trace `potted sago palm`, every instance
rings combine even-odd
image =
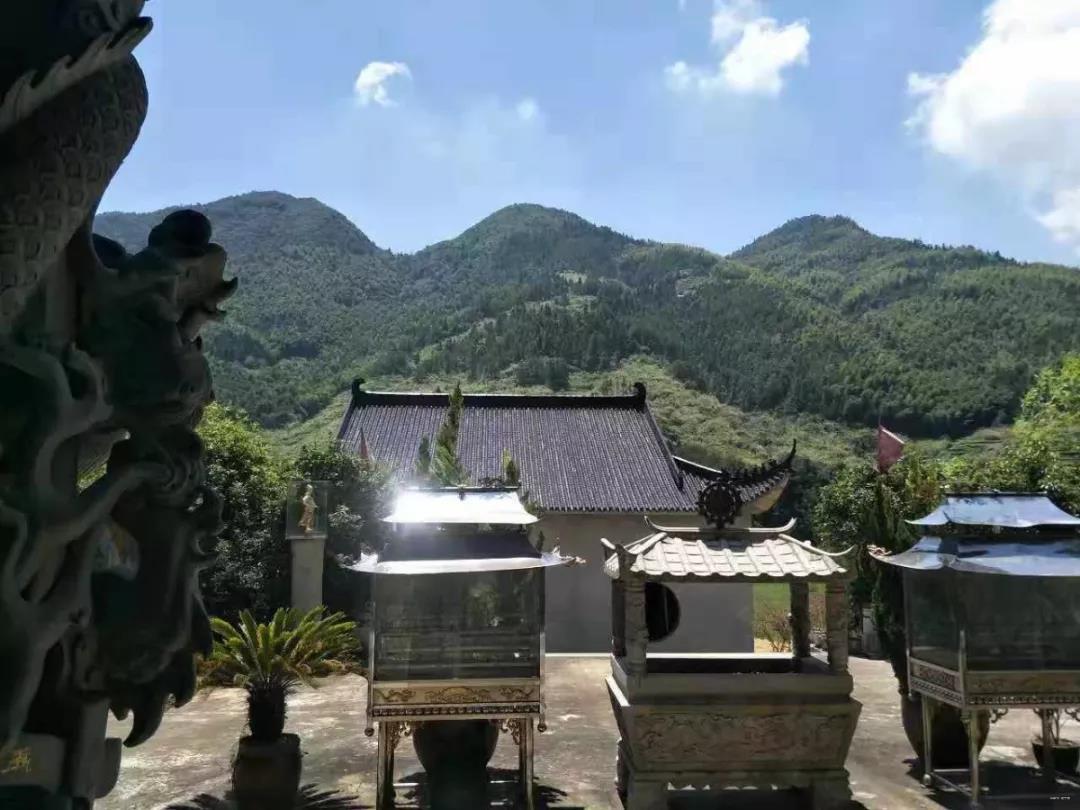
[[[236,626],[219,618],[211,619],[215,637],[214,648],[205,668],[205,681],[211,684],[240,686],[247,691],[247,722],[250,734],[241,738],[233,767],[233,790],[237,806],[242,810],[286,810],[294,805],[301,774],[301,755],[298,736],[284,732],[288,697],[301,685],[315,686],[314,678],[343,669],[356,647],[355,624],[340,613],[325,614],[321,606],[303,614],[294,609],[279,609],[268,624],[257,623],[248,611],[242,611]]]

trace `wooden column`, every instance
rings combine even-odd
[[[805,582],[792,582],[789,587],[790,591],[790,617],[792,636],[792,653],[795,660],[810,656],[809,584]]]
[[[848,618],[849,608],[845,581],[829,581],[826,586],[826,623],[828,658],[830,670],[835,674],[846,674],[848,670],[848,645],[849,623]]]

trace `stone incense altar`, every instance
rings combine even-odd
[[[221,502],[205,485],[201,443],[194,429],[213,393],[199,333],[236,286],[224,280],[225,251],[212,242],[208,220],[193,211],[176,211],[151,231],[147,246],[136,254],[91,233],[94,213],[111,179],[135,141],[147,110],[146,82],[131,52],[152,28],[139,0],[12,0],[0,12],[0,807],[84,810],[111,789],[119,770],[119,740],[105,740],[107,713],[135,716],[126,744],[135,746],[153,735],[169,700],[182,706],[195,691],[194,655],[211,645],[210,627],[198,593],[197,572],[211,560],[203,547],[218,530]]]
[[[847,670],[848,603],[846,593],[847,574],[835,555],[827,554],[786,534],[794,523],[778,528],[735,528],[718,521],[712,528],[681,528],[650,525],[651,534],[625,547],[606,543],[605,573],[612,579],[613,645],[608,690],[619,731],[616,785],[628,810],[661,810],[668,806],[668,788],[786,787],[806,789],[815,808],[842,808],[851,799],[845,760],[862,705],[851,698],[852,680]],[[678,606],[664,582],[697,583],[695,587],[721,587],[734,582],[786,583],[790,586],[793,648],[792,654],[648,654],[648,642],[662,639],[677,619]],[[810,648],[809,588],[820,582],[826,591],[828,658],[822,661]],[[738,486],[721,480],[702,493],[702,513],[733,516],[740,501]]]

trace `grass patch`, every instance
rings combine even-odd
[[[786,583],[769,583],[767,584],[753,585],[753,603],[755,614],[759,613],[764,609],[771,607],[788,611],[790,605],[789,588]]]

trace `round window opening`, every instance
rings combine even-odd
[[[665,585],[654,582],[647,582],[645,586],[645,604],[646,622],[649,642],[661,641],[669,636],[678,628],[681,612],[678,600],[672,589]]]

